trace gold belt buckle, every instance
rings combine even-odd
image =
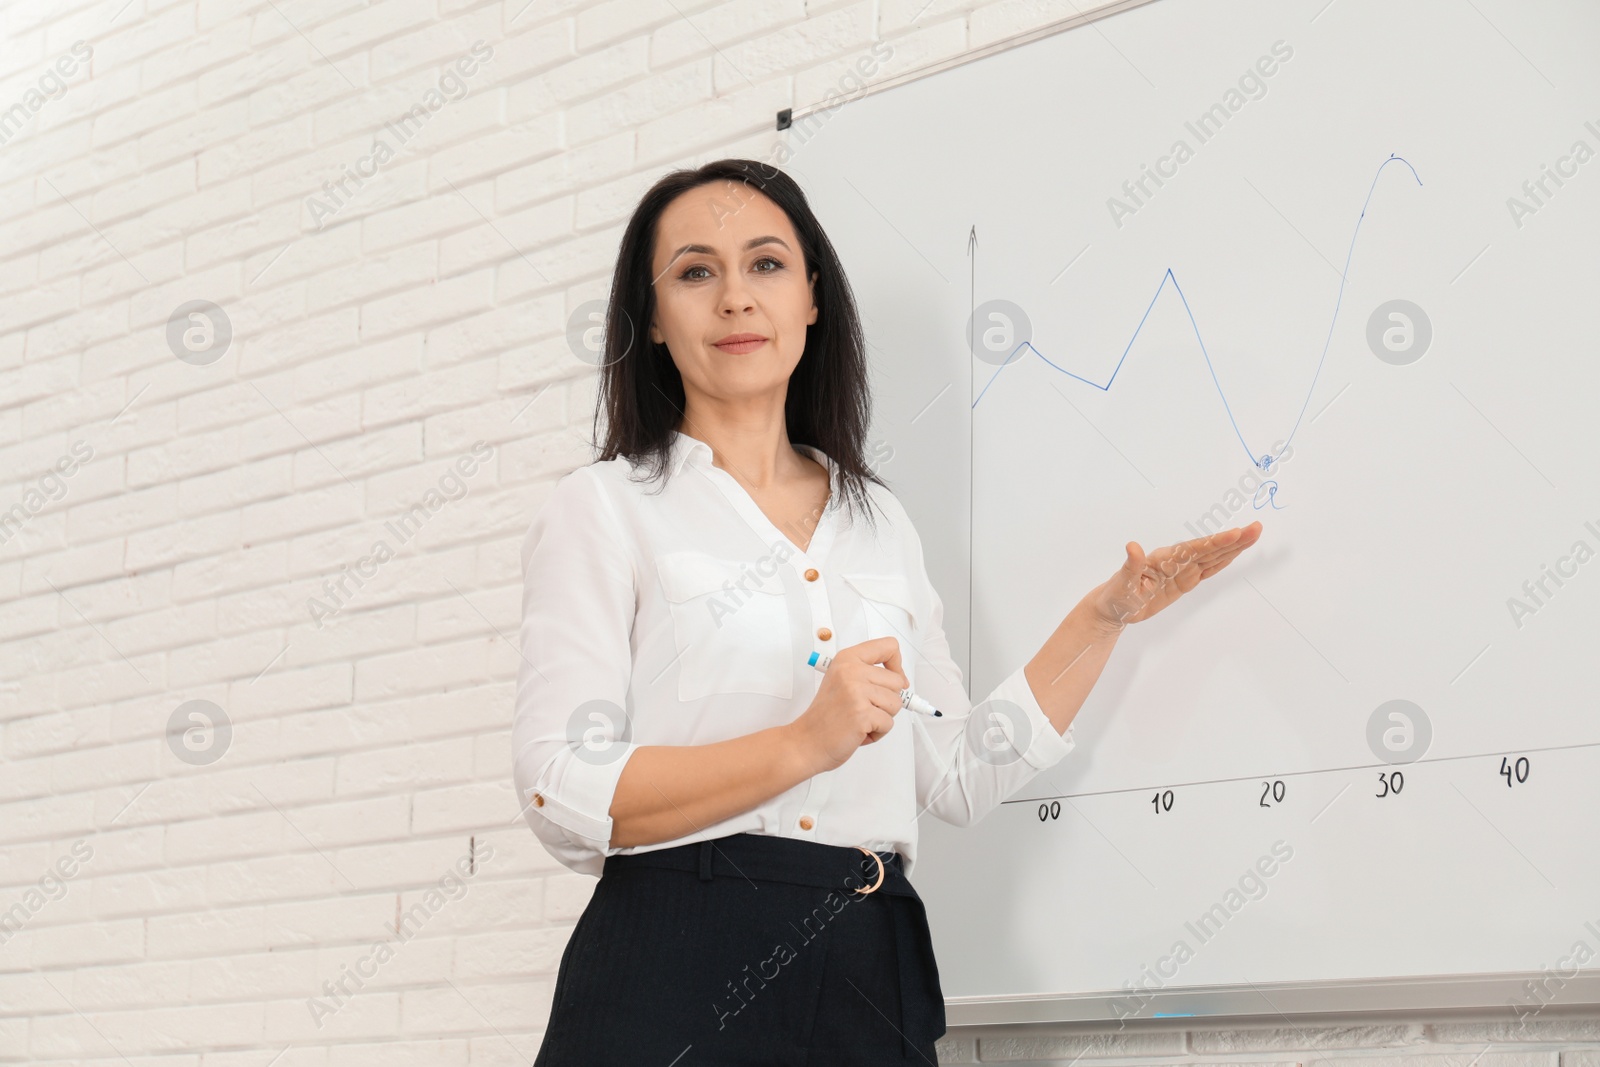
[[[856,845],[855,847],[872,857],[878,863],[878,871],[877,880],[870,888],[851,890],[861,895],[870,894],[880,887],[885,877],[885,869],[882,859],[875,851],[868,849],[864,846]]]

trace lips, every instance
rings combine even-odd
[[[736,333],[728,336],[714,343],[720,350],[733,354],[739,354],[751,352],[765,344],[767,339],[763,336],[751,333]]]

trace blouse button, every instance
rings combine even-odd
[[[804,830],[809,830],[813,828],[814,822],[810,816],[802,816],[799,820],[799,827]]]
[[[544,805],[545,801],[542,795],[543,794],[535,793],[533,797],[533,802],[536,807],[541,807]]]
[[[809,582],[815,581],[819,578],[819,573],[816,569],[812,568],[806,570],[804,573],[805,580]]]
[[[823,641],[829,641],[832,637],[832,631],[826,627],[818,628],[817,634],[818,638]]]

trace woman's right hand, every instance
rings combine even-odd
[[[901,707],[900,691],[910,687],[902,669],[898,639],[884,636],[844,648],[834,655],[811,705],[788,726],[818,773],[840,767],[861,745],[873,743],[889,732]]]

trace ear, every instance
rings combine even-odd
[[[813,271],[810,277],[809,284],[812,297],[812,303],[809,316],[807,320],[808,325],[816,323],[819,313],[818,309],[815,302],[815,284],[819,276],[819,272]]]

